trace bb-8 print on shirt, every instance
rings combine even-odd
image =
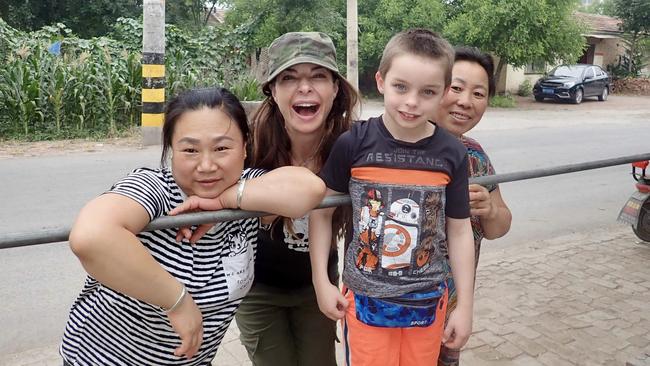
[[[388,275],[400,276],[404,274],[403,270],[411,266],[411,260],[414,250],[417,246],[418,230],[418,226],[420,218],[420,206],[416,201],[410,198],[400,198],[393,202],[390,207],[387,220],[384,229],[384,239],[383,243],[381,264],[384,269],[388,270]]]

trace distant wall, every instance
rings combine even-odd
[[[505,90],[515,95],[521,83],[522,84],[525,80],[529,80],[532,86],[544,73],[526,73],[524,68],[515,68],[508,64],[507,69],[507,77],[505,81]]]
[[[618,64],[619,59],[619,55],[624,55],[627,50],[627,45],[625,41],[619,38],[609,38],[603,39],[588,37],[587,40],[589,44],[594,44],[595,46],[594,58],[593,63],[600,66],[605,70],[609,64],[614,65]]]

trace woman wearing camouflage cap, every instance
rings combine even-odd
[[[357,92],[340,74],[337,67],[335,48],[330,38],[325,33],[311,32],[286,33],[273,41],[269,48],[268,76],[262,87],[266,98],[253,118],[254,132],[251,166],[268,169],[289,165],[306,167],[315,172],[320,170],[338,136],[348,129],[353,119],[352,112],[358,100]],[[255,268],[255,284],[243,302],[236,316],[237,324],[241,332],[241,339],[254,365],[335,365],[336,324],[320,313],[312,284],[308,234],[308,216],[295,220],[280,218],[270,225],[259,230],[259,242]],[[330,278],[334,284],[337,280],[337,253],[333,245],[330,260]],[[336,233],[342,233],[345,215],[338,213],[339,222],[334,222],[333,229]]]

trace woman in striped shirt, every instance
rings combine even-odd
[[[268,212],[292,218],[301,217],[322,200],[325,188],[321,180],[304,167],[282,167],[264,174],[262,170],[243,169],[249,132],[245,112],[236,97],[222,87],[187,91],[168,103],[163,130],[162,169],[137,169],[114,185],[108,192],[92,200],[81,210],[70,235],[70,245],[89,275],[82,291],[72,306],[60,349],[65,365],[209,365],[240,302],[252,284],[259,219],[255,218],[219,223],[213,227],[194,245],[178,245],[176,238],[184,237],[175,229],[163,229],[147,232],[141,232],[151,220],[167,215],[189,196],[216,199],[213,209],[232,208]]]

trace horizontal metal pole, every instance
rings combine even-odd
[[[546,168],[487,176],[470,178],[470,183],[485,185],[523,180],[563,174],[620,165],[637,161],[650,160],[650,153],[615,158]],[[158,218],[152,221],[143,231],[147,231],[193,225],[205,223],[227,221],[267,215],[261,212],[234,210],[219,210],[184,214],[176,216],[167,216]],[[4,249],[41,244],[67,241],[70,233],[70,227],[62,227],[60,228],[52,228],[36,229],[24,232],[0,234],[0,249]],[[322,208],[349,205],[351,201],[349,195],[327,196],[318,207]]]
[[[489,176],[475,177],[469,179],[470,183],[485,185],[523,180],[570,173],[581,171],[596,169],[636,162],[637,161],[650,160],[650,153],[641,154],[622,157],[565,165],[555,167],[545,168],[509,173],[500,174]]]

